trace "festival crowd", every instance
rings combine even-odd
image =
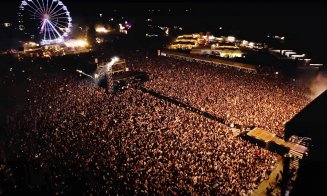
[[[309,99],[304,92],[308,91],[304,85],[300,82],[272,75],[252,73],[248,73],[231,68],[216,67],[212,65],[204,64],[182,60],[162,57],[158,57],[155,59],[139,59],[131,58],[129,63],[134,65],[135,69],[140,69],[145,71],[150,74],[150,81],[146,83],[145,87],[167,96],[188,104],[192,106],[224,119],[231,124],[235,124],[242,125],[246,127],[257,126],[265,129],[282,136],[284,128],[284,124],[309,103]]]
[[[23,111],[7,117],[3,128],[8,136],[6,148],[11,150],[0,163],[1,178],[5,180],[4,191],[11,190],[21,191],[25,189],[36,191],[48,191],[58,194],[77,192],[89,194],[172,194],[182,195],[186,194],[223,195],[249,195],[271,171],[277,161],[277,156],[261,148],[239,138],[230,127],[143,92],[137,88],[129,88],[115,94],[109,94],[103,89],[95,85],[91,80],[67,74],[57,74],[44,73],[36,76],[29,76],[27,104]],[[144,87],[178,100],[223,118],[235,124],[260,126],[276,133],[282,133],[283,123],[288,120],[308,102],[301,92],[303,88],[295,83],[284,81],[274,77],[214,67],[203,64],[159,57],[145,58],[134,54],[126,59],[132,69],[147,71],[151,79],[145,83]],[[11,164],[9,160],[23,163],[24,181],[15,168],[10,168]]]

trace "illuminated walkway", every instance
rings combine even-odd
[[[269,145],[272,144],[272,143],[277,145],[288,150],[292,150],[303,155],[304,154],[308,151],[307,147],[297,144],[288,142],[279,137],[278,137],[274,134],[273,134],[268,131],[264,130],[260,128],[255,128],[247,133],[247,136],[251,137],[261,142],[265,142],[264,143],[269,150]]]

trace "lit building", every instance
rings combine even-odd
[[[83,39],[79,39],[75,40],[76,39],[73,39],[65,41],[65,43],[64,43],[66,47],[71,48],[85,48],[89,46],[89,45],[87,41]]]
[[[108,34],[110,31],[110,29],[103,26],[98,26],[95,28],[96,32],[96,33],[103,34]]]
[[[244,53],[239,49],[221,49],[219,50],[214,50],[211,52],[218,54],[219,54],[220,57],[227,58],[239,58],[243,57]]]
[[[228,36],[227,39],[228,42],[235,42],[236,38],[233,36]]]
[[[198,34],[181,35],[177,37],[175,41],[167,48],[172,49],[180,49],[193,50],[192,53],[203,53],[207,54],[208,52],[206,50],[210,49],[214,51],[218,54],[223,54],[220,56],[225,56],[231,58],[242,57],[244,54],[240,48],[244,48],[256,50],[264,49],[264,44],[254,42],[250,42],[246,40],[239,40],[234,36],[230,36],[226,37],[222,36],[220,37],[216,37],[212,35],[208,31],[204,36],[202,32]]]
[[[34,42],[27,42],[23,44],[24,52],[25,53],[27,53],[35,51],[40,49],[39,45],[40,47],[40,45]]]
[[[210,55],[217,56],[225,58],[239,58],[243,57],[245,53],[243,51],[236,47],[229,47],[229,48],[225,46],[224,48],[224,46],[219,48],[218,47],[213,49],[211,48],[206,47],[198,48],[193,48],[190,53],[192,54],[203,55]]]
[[[199,46],[200,38],[200,34],[187,34],[189,35],[184,35],[178,36],[176,40],[169,46],[169,49],[177,49],[190,50],[195,47],[197,47]]]
[[[24,52],[23,50],[23,55],[31,57],[47,57],[49,58],[53,56],[61,56],[69,54],[75,54],[86,53],[90,51],[91,50],[90,46],[86,40],[82,39],[70,39],[61,44],[57,44],[45,45],[43,46],[34,42],[27,42],[23,44]]]

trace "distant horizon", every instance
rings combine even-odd
[[[217,35],[219,32],[218,28],[222,26],[225,33],[238,36],[261,38],[269,34],[277,34],[284,35],[305,50],[315,53],[322,52],[327,41],[324,37],[326,35],[325,20],[327,14],[324,10],[327,4],[323,2],[312,1],[308,2],[287,1],[289,2],[275,1],[261,2],[253,0],[248,2],[236,1],[227,2],[223,1],[214,2],[212,1],[178,1],[174,4],[172,1],[164,2],[138,1],[119,1],[109,2],[101,0],[71,2],[67,0],[62,0],[70,12],[73,19],[73,23],[84,23],[88,21],[95,21],[99,18],[98,14],[102,13],[104,18],[116,16],[123,16],[137,23],[136,26],[140,24],[146,18],[153,18],[156,24],[165,25],[181,25],[189,32],[202,32],[208,31]],[[15,0],[16,1],[5,2],[0,9],[0,22],[11,22],[15,23],[17,18],[18,7],[21,1]],[[323,58],[324,54],[317,54]]]

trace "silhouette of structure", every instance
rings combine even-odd
[[[306,137],[311,138],[311,144],[309,148],[308,156],[300,161],[300,167],[298,171],[298,175],[290,195],[327,195],[327,147],[327,119],[326,115],[327,109],[327,90],[309,104],[285,125],[285,138],[286,142],[293,134],[299,137]],[[284,173],[283,177],[290,179],[290,170]],[[289,168],[289,161],[286,157],[284,162],[285,168]],[[284,190],[285,192],[286,186]]]

